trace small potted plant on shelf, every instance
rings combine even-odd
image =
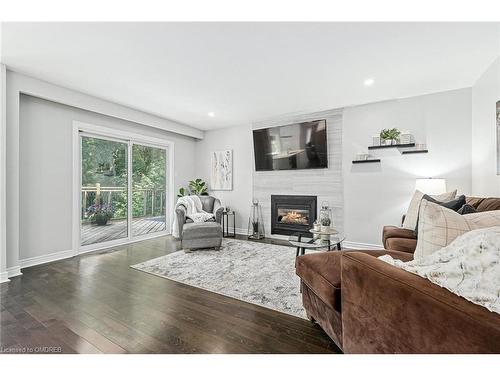
[[[113,207],[109,204],[92,204],[87,210],[85,215],[91,222],[96,224],[100,226],[106,225],[109,219],[113,218]]]
[[[393,128],[391,129],[384,129],[380,132],[380,136],[381,140],[383,140],[385,145],[394,145],[398,143],[401,133],[397,128]]]

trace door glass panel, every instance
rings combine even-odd
[[[154,147],[135,144],[132,147],[132,235],[137,236],[166,230],[165,198],[166,196],[166,150]]]
[[[126,143],[90,137],[81,136],[81,246],[89,245],[128,237],[128,224],[127,220],[128,212],[128,179],[127,175],[128,167],[128,147]]]

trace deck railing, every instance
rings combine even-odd
[[[133,197],[132,201],[133,217],[157,216],[161,216],[165,215],[165,189],[149,188],[132,188]],[[82,221],[86,219],[85,215],[90,206],[96,203],[113,205],[116,213],[117,202],[123,202],[126,206],[127,198],[127,188],[123,187],[103,187],[98,184],[94,186],[81,186],[81,194],[82,210],[81,215]],[[116,219],[125,218],[126,214],[113,216]]]

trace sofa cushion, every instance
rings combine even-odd
[[[465,215],[461,215],[451,210],[436,204],[424,200],[421,204],[420,211],[420,221],[417,246],[415,252],[415,259],[419,259],[436,251],[448,245],[459,236],[471,230],[496,226],[500,226],[500,210],[473,213]]]
[[[393,258],[408,261],[413,259],[411,254],[396,251],[378,250],[345,250],[343,251],[334,251],[322,252],[304,255],[296,258],[296,273],[309,288],[326,304],[337,311],[341,312],[341,296],[340,292],[341,272],[341,260],[343,254],[351,252],[362,252],[372,255],[376,257],[387,254],[391,255]]]
[[[403,222],[403,227],[407,229],[414,230],[416,226],[418,217],[419,209],[422,198],[425,194],[420,191],[416,190],[412,198],[408,209]],[[451,200],[455,198],[457,190],[453,190],[455,191],[448,192],[438,195],[432,195],[431,197],[437,200],[442,202]]]
[[[500,198],[483,198],[476,208],[477,211],[480,212],[489,211],[500,210]]]
[[[477,208],[481,202],[486,198],[483,197],[466,197],[466,204],[468,204],[472,206],[477,210]]]
[[[477,211],[475,207],[469,204],[465,204],[456,212],[462,215],[470,214],[472,213],[476,213]]]
[[[422,200],[426,200],[450,209],[457,212],[466,204],[466,199],[465,195],[461,195],[452,200],[442,202],[433,198],[426,194],[422,197]],[[418,218],[417,216],[417,221],[415,229],[415,236],[418,236]]]

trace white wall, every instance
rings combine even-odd
[[[210,191],[211,194],[221,199],[223,204],[235,210],[236,214],[236,229],[241,233],[246,233],[250,208],[252,201],[252,172],[254,167],[252,133],[250,124],[241,126],[226,128],[206,132],[203,140],[197,141],[196,148],[196,175],[206,181],[210,184],[210,157],[212,151],[231,149],[233,150],[233,191]]]
[[[7,81],[6,162],[7,166],[6,187],[7,195],[6,210],[8,217],[6,224],[6,247],[7,269],[9,277],[19,275],[21,263],[32,264],[25,259],[20,263],[20,251],[23,257],[42,253],[42,260],[47,259],[46,252],[53,252],[62,249],[61,254],[71,249],[71,245],[67,246],[65,234],[60,241],[54,242],[52,238],[45,243],[34,243],[32,238],[45,238],[48,234],[61,236],[61,229],[57,233],[49,232],[45,233],[45,227],[41,223],[30,225],[29,233],[23,232],[21,240],[21,222],[35,211],[47,208],[35,206],[30,208],[22,201],[27,196],[32,198],[33,191],[26,188],[25,181],[39,183],[39,169],[49,168],[45,173],[58,175],[60,185],[49,187],[44,181],[42,186],[51,191],[60,186],[71,185],[71,179],[63,182],[61,177],[67,173],[67,165],[71,160],[71,156],[61,154],[59,159],[54,158],[52,153],[57,152],[56,147],[61,145],[61,150],[66,150],[67,145],[71,145],[71,138],[62,140],[58,132],[49,143],[43,142],[51,150],[33,148],[40,152],[37,156],[39,160],[28,155],[21,155],[20,150],[25,151],[26,145],[35,145],[34,141],[29,135],[26,139],[20,116],[29,120],[28,126],[33,126],[33,133],[48,141],[41,132],[43,126],[56,127],[63,121],[71,126],[72,119],[128,129],[167,138],[175,141],[175,189],[185,181],[194,177],[194,164],[195,142],[193,138],[179,135],[158,129],[155,125],[177,126],[176,123],[113,103],[13,72],[7,71]],[[28,105],[28,108],[38,111],[38,115],[21,109],[21,94],[49,100],[60,104],[55,105],[60,111],[49,111],[53,121],[46,121],[46,112],[50,106],[45,105],[42,111],[39,106]],[[192,131],[195,137],[203,137],[203,132],[179,124],[181,130]],[[40,215],[36,217],[48,222],[48,216]],[[60,210],[70,212],[72,208],[64,206]],[[42,168],[33,163],[46,163]],[[33,175],[26,172],[33,168]],[[57,162],[55,167],[48,162]],[[129,121],[132,117],[139,122]],[[66,193],[63,191],[61,195],[64,199]],[[71,123],[67,121],[71,113]],[[21,140],[21,131],[23,131],[23,139]],[[70,222],[65,216],[64,221]]]
[[[500,100],[500,58],[497,58],[481,76],[472,88],[472,191],[474,195],[483,196],[492,196],[496,197],[500,196],[500,178],[497,174],[497,152],[496,115],[496,102]]]
[[[460,193],[471,194],[471,88],[428,95],[346,108],[343,112],[342,169],[344,189],[344,226],[347,239],[351,246],[381,245],[381,233],[383,225],[399,224],[414,191],[416,177],[445,177],[449,189],[458,189]],[[227,204],[246,215],[252,196],[251,185],[254,166],[252,138],[249,125],[206,132],[205,139],[197,142],[197,174],[202,177],[209,178],[209,154],[212,150],[227,148],[235,150],[235,162],[234,191],[221,194]],[[397,150],[384,150],[377,153],[383,161],[379,164],[351,164],[356,152],[365,151],[372,141],[371,137],[384,128],[395,126],[412,132],[419,143],[428,143],[428,154],[401,155]],[[243,220],[242,225],[246,226],[247,215],[237,221]]]
[[[448,190],[458,189],[459,193],[471,194],[471,89],[463,89],[440,93],[346,108],[344,109],[343,152],[345,215],[345,228],[348,241],[373,244],[381,244],[382,226],[390,224],[399,224],[412,196],[415,186],[415,179],[419,177],[439,177],[446,178]],[[381,158],[381,163],[359,164],[351,164],[356,153],[366,151],[366,147],[372,144],[372,136],[387,127],[397,127],[411,132],[415,136],[417,143],[426,143],[430,153],[402,155],[396,149],[372,151],[373,155]]]
[[[21,264],[27,259],[72,249],[72,175],[72,125],[74,120],[173,141],[175,145],[175,170],[174,179],[175,189],[172,194],[186,181],[194,177],[194,167],[195,141],[191,138],[170,133],[153,128],[60,104],[26,95],[21,95],[20,116],[20,224],[19,257]]]

